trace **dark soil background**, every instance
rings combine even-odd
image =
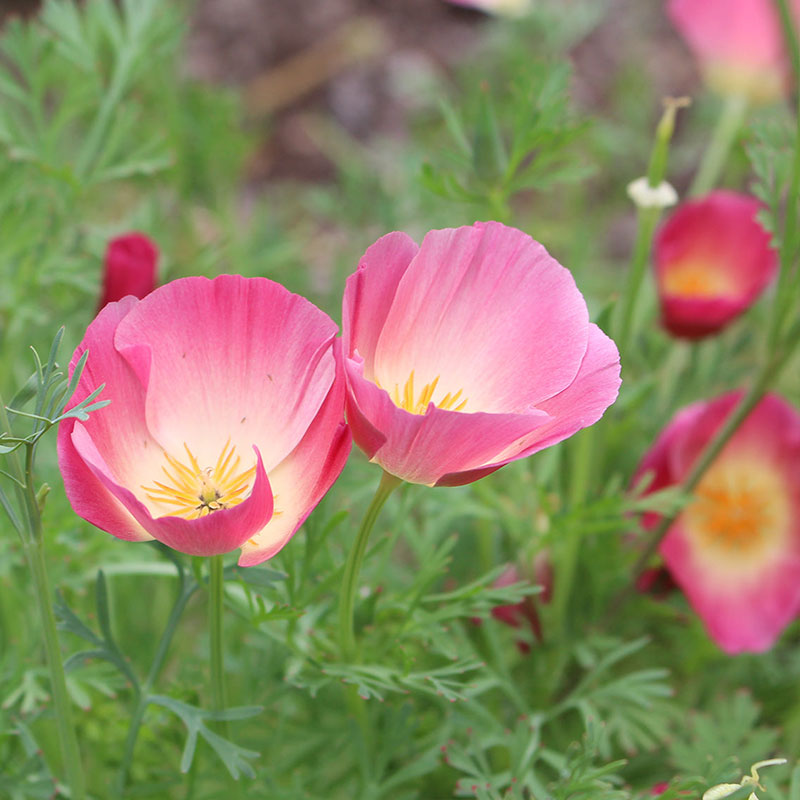
[[[477,51],[493,21],[488,15],[439,0],[197,0],[190,24],[185,67],[191,78],[242,88],[251,125],[258,131],[261,144],[251,161],[249,183],[272,179],[324,181],[335,175],[334,166],[304,130],[303,115],[310,111],[328,114],[351,135],[365,142],[376,136],[405,137],[414,109],[414,82],[445,78]],[[653,96],[684,93],[697,86],[694,65],[666,19],[662,3],[645,3],[640,0],[609,0],[607,14],[601,25],[574,47],[575,77],[574,95],[578,103],[596,114],[609,103],[623,65],[637,63],[654,89]],[[33,14],[39,0],[0,0],[0,23],[11,14]],[[569,13],[569,0],[564,0],[565,13]]]

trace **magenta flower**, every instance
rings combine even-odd
[[[557,263],[542,246],[521,231],[491,222],[429,232],[419,248],[406,233],[389,233],[369,248],[345,288],[343,320],[348,420],[356,442],[382,469],[408,482],[432,485],[459,485],[479,479],[506,464],[556,443],[598,420],[617,395],[619,384],[619,357],[615,344],[589,321],[586,305],[569,272]]]
[[[746,195],[723,190],[717,190],[698,200],[685,203],[668,219],[657,234],[654,245],[656,277],[664,327],[675,336],[696,339],[715,333],[750,307],[775,276],[778,268],[777,255],[770,245],[770,237],[755,218],[761,206],[757,200]]]
[[[108,303],[120,300],[129,294],[141,299],[155,289],[158,258],[159,254],[156,245],[144,234],[132,232],[117,237],[109,241],[104,259],[103,291],[98,307],[98,311]]]
[[[223,276],[214,279],[188,278],[168,283],[140,301],[130,297],[105,307],[89,327],[72,360],[70,371],[86,349],[90,355],[72,402],[73,406],[105,382],[101,397],[112,402],[83,422],[71,418],[59,424],[58,453],[67,495],[77,514],[119,538],[134,541],[157,540],[191,555],[216,555],[241,547],[240,565],[260,564],[283,547],[338,476],[350,450],[350,436],[343,422],[344,384],[336,326],[329,317],[305,299],[266,279]]]
[[[668,532],[659,549],[669,571],[703,621],[711,637],[728,653],[768,650],[783,629],[800,612],[800,414],[780,397],[770,393],[759,403],[703,477],[692,500]],[[679,484],[742,395],[735,391],[708,402],[698,402],[677,413],[640,464],[635,482],[649,473],[653,476],[647,492]],[[652,513],[643,519],[646,528],[652,527],[659,518]]]
[[[752,103],[764,103],[779,99],[788,87],[790,70],[778,14],[773,0],[670,0],[668,7],[669,16],[698,60],[705,80],[710,88],[723,94],[744,96]],[[789,0],[796,21],[800,16],[800,0]]]

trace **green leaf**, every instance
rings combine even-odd
[[[235,780],[242,774],[249,778],[253,778],[255,774],[249,762],[259,756],[258,752],[243,748],[220,736],[208,728],[205,723],[208,720],[236,720],[248,718],[259,714],[264,709],[254,706],[229,708],[223,711],[206,711],[169,697],[160,695],[154,695],[147,698],[148,702],[168,709],[179,717],[187,729],[187,738],[181,761],[180,770],[185,773],[190,769],[194,758],[198,737],[202,737],[208,743],[221,759]]]

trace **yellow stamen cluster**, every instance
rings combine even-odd
[[[429,383],[424,385],[417,396],[414,385],[414,371],[412,370],[408,379],[401,391],[399,384],[395,384],[394,388],[390,395],[395,405],[413,414],[420,415],[425,413],[432,399],[439,380],[439,376]],[[447,393],[442,399],[435,403],[436,407],[446,410],[461,411],[468,402],[467,398],[462,398],[463,390],[459,389],[456,393]]]
[[[237,505],[243,501],[256,469],[255,465],[243,472],[239,471],[241,460],[228,439],[214,466],[202,468],[188,446],[184,442],[184,448],[188,457],[188,464],[183,463],[165,452],[166,465],[162,469],[168,482],[153,481],[154,486],[142,486],[151,501],[172,507],[166,516],[178,516],[188,519],[195,519],[219,510]]]
[[[670,294],[677,295],[681,297],[703,299],[729,294],[731,288],[729,279],[717,270],[711,269],[706,264],[692,262],[692,263],[676,265],[665,271],[661,278],[663,289]]]
[[[775,487],[763,480],[758,480],[753,472],[741,469],[729,470],[717,468],[711,470],[696,491],[696,498],[686,510],[692,529],[696,529],[708,544],[732,553],[744,553],[760,547],[779,526],[780,510],[780,497],[776,496]]]

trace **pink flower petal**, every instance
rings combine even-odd
[[[161,450],[148,431],[144,414],[144,400],[137,377],[112,347],[113,336],[120,322],[137,304],[136,298],[129,297],[119,302],[106,305],[88,329],[85,338],[74,354],[69,369],[70,377],[81,354],[88,349],[90,354],[74,396],[67,408],[72,408],[102,383],[107,384],[99,399],[110,401],[110,405],[91,416],[85,424],[69,418],[60,424],[58,434],[58,456],[67,495],[74,509],[91,523],[122,539],[135,541],[148,540],[152,537],[111,493],[104,488],[76,451],[72,442],[73,429],[77,426],[84,427],[90,436],[97,439],[110,461],[115,464],[115,478],[122,483],[137,485],[160,470],[162,459]]]
[[[259,452],[255,447],[257,469],[251,492],[242,502],[230,508],[225,508],[195,519],[186,519],[176,516],[162,516],[154,518],[132,491],[116,482],[109,467],[98,450],[96,444],[83,426],[78,423],[72,434],[72,441],[76,451],[97,479],[128,511],[152,537],[179,551],[198,556],[209,556],[223,554],[241,546],[269,522],[273,511],[273,495]]]
[[[491,222],[462,228],[431,231],[402,276],[381,332],[375,355],[375,380],[390,392],[395,384],[402,388],[413,370],[420,387],[439,377],[439,390],[451,392],[462,390],[469,402],[466,410],[495,413],[522,412],[563,390],[575,378],[587,347],[588,311],[570,273],[551,258],[543,247],[521,231]],[[362,355],[360,339],[351,342]]]
[[[344,354],[349,357],[353,356],[352,342],[358,342],[358,351],[364,362],[364,373],[372,380],[374,376],[374,359],[378,338],[387,318],[401,278],[419,249],[418,245],[405,233],[395,232],[384,236],[369,248],[359,263],[357,271],[347,279],[343,303],[343,337]]]
[[[381,430],[385,441],[372,453],[373,440],[368,439],[363,446],[372,460],[389,472],[413,483],[436,484],[447,474],[472,470],[493,461],[496,455],[544,424],[549,418],[547,414],[536,409],[514,414],[464,413],[444,410],[430,406],[424,415],[412,414],[396,406],[385,391],[363,377],[360,363],[348,358],[345,364],[350,392],[348,417],[356,443],[362,446],[360,438],[364,430]]]
[[[714,89],[726,94],[744,95],[753,103],[770,102],[778,99],[787,87],[789,71],[777,10],[771,0],[670,0],[668,7],[669,16],[698,60],[707,82]],[[800,2],[792,0],[791,5],[796,18],[800,15]]]
[[[619,356],[615,343],[595,325],[589,324],[589,343],[578,374],[573,382],[563,391],[538,405],[538,410],[548,413],[550,419],[513,444],[507,450],[498,453],[492,463],[468,474],[447,475],[439,480],[438,485],[458,485],[484,476],[515,459],[526,457],[559,442],[599,420],[608,406],[615,401],[621,383]]]
[[[240,454],[249,453],[252,442],[258,443],[268,473],[295,448],[319,410],[333,380],[335,368],[331,349],[337,326],[307,300],[266,279],[222,275],[212,281],[204,278],[188,278],[163,286],[127,316],[116,331],[115,347],[129,362],[147,391],[146,414],[148,427],[167,453],[181,453],[186,442],[201,463],[213,463],[229,438]]]
[[[275,500],[274,513],[268,525],[243,544],[239,566],[251,566],[261,563],[279,552],[300,527],[340,474],[351,450],[352,437],[349,428],[343,423],[343,411],[345,387],[343,377],[338,375],[320,411],[299,444],[289,456],[270,473],[270,481]],[[337,361],[338,370],[343,369],[340,357]],[[327,447],[327,456],[321,458]]]
[[[772,646],[784,627],[794,619],[800,610],[800,549],[795,545],[792,550],[765,564],[758,564],[751,576],[739,576],[735,580],[727,581],[710,572],[707,566],[697,560],[691,546],[691,536],[679,522],[672,528],[659,549],[675,579],[706,626],[710,637],[727,653],[764,652]]]

